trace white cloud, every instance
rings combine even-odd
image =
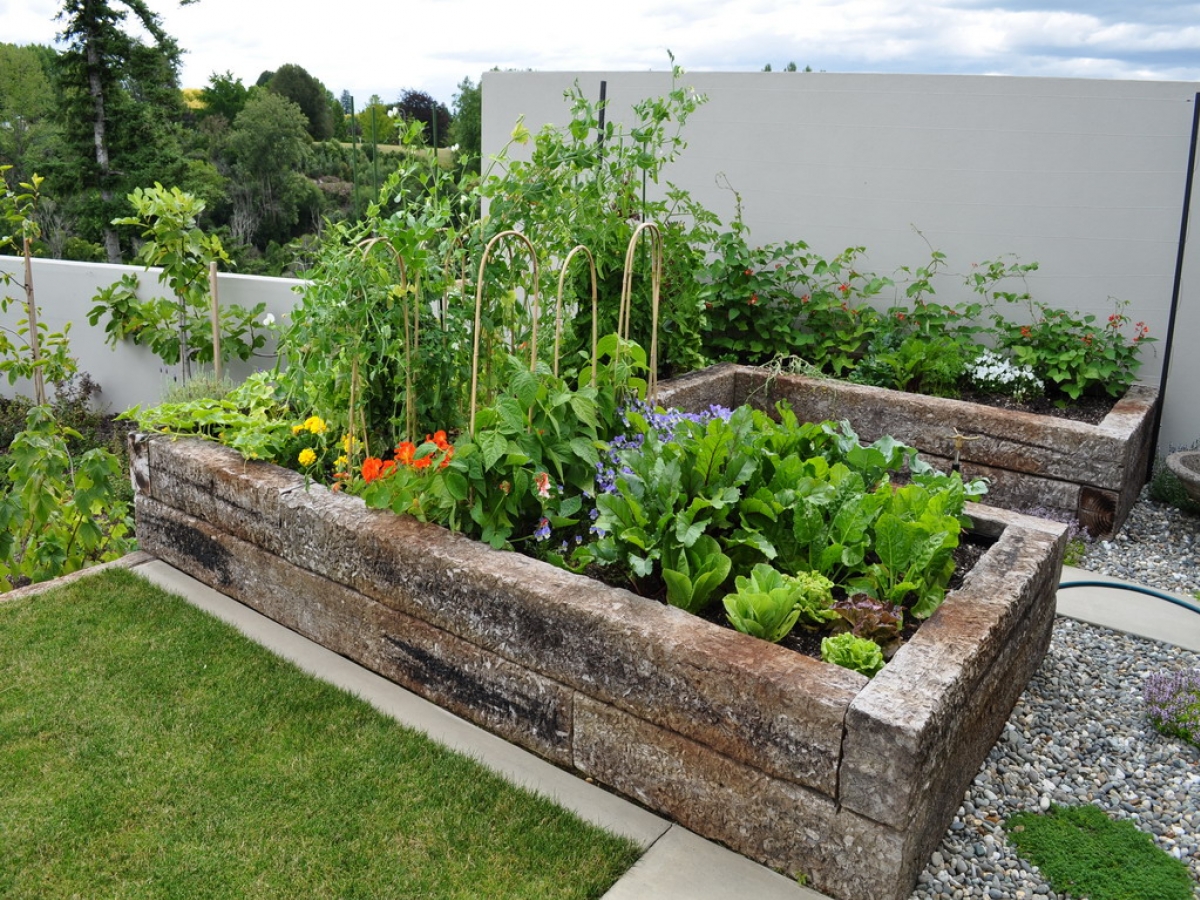
[[[490,0],[366,0],[338,5],[316,0],[204,0],[181,9],[174,0],[148,0],[185,51],[183,79],[186,86],[203,87],[211,74],[229,71],[248,84],[284,63],[300,64],[337,94],[347,88],[362,103],[373,93],[392,100],[405,88],[421,88],[447,104],[463,76],[477,80],[487,69],[586,70],[667,69],[667,49],[689,70],[759,70],[768,62],[778,70],[790,61],[831,71],[947,72],[1177,80],[1200,80],[1200,32],[1186,3],[1129,4],[1107,18],[1100,9],[1028,8],[1040,0],[1005,0],[975,5],[973,0],[747,0],[741,3],[614,0],[591,7],[566,7],[556,0],[527,0],[503,5]],[[50,43],[61,26],[53,21],[61,0],[0,0],[4,41]]]

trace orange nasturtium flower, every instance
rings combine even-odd
[[[395,448],[395,458],[398,463],[406,465],[411,465],[416,451],[416,447],[411,441],[404,441]]]
[[[379,458],[375,457],[368,457],[363,462],[361,470],[364,482],[369,483],[378,478],[385,476],[394,470],[396,465],[395,461],[391,460],[385,462]]]

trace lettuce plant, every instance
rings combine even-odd
[[[769,565],[760,563],[754,566],[749,576],[739,576],[735,579],[736,591],[725,596],[724,604],[729,622],[740,632],[773,642],[781,641],[792,629],[802,616],[810,624],[821,624],[836,616],[832,611],[832,582],[817,573],[801,573],[795,576],[783,574]]]
[[[849,632],[844,632],[821,640],[821,657],[823,661],[859,672],[869,678],[873,677],[883,669],[885,664],[881,648],[871,640],[859,637]]]
[[[833,607],[834,619],[833,626],[836,631],[847,631],[858,637],[865,638],[879,645],[885,658],[890,658],[902,643],[903,609],[878,600],[865,594],[859,593],[837,601]]]

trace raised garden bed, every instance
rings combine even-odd
[[[918,449],[925,460],[947,470],[953,462],[958,435],[959,456],[964,478],[989,478],[988,504],[1016,510],[1049,509],[1065,519],[1074,518],[1095,537],[1110,536],[1120,528],[1146,480],[1152,444],[1153,413],[1159,397],[1156,388],[1134,385],[1098,425],[962,401],[927,396],[833,380],[790,375],[774,376],[759,368],[724,364],[659,384],[658,403],[694,411],[714,403],[732,407],[748,402],[767,410],[786,399],[801,421],[848,420],[865,443],[887,434]]]
[[[976,532],[996,540],[965,580],[875,680],[709,623],[673,608],[389,512],[368,509],[356,498],[307,484],[299,473],[245,460],[232,450],[204,441],[137,437],[131,443],[141,548],[323,645],[562,766],[573,769],[773,868],[807,877],[816,888],[844,900],[906,898],[1049,643],[1065,536],[1063,526],[983,506],[970,506]]]

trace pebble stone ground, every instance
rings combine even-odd
[[[1045,809],[1051,804],[1095,803],[1116,818],[1131,819],[1164,849],[1187,864],[1200,887],[1200,748],[1160,734],[1145,719],[1141,683],[1150,673],[1200,668],[1200,654],[1060,617],[1046,659],[1020,699],[999,740],[968,791],[945,838],[922,874],[911,900],[1064,900],[1068,895],[1054,892],[1036,868],[1018,857],[1004,835],[1003,822],[1016,811]],[[1086,570],[1189,596],[1200,590],[1200,518],[1149,500],[1144,493],[1116,540],[1091,544],[1080,566]]]

